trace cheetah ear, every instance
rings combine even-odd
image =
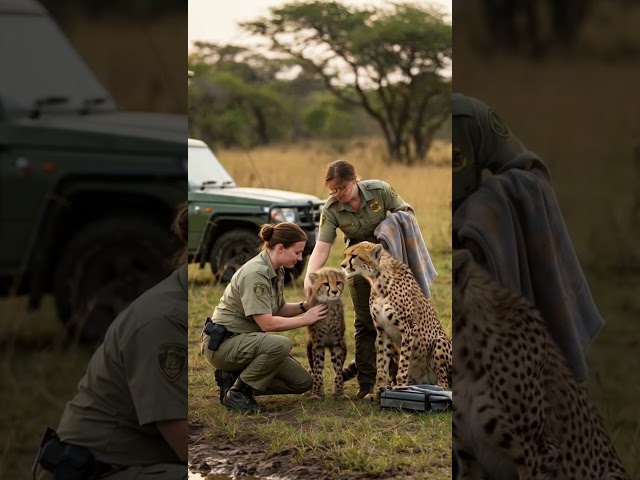
[[[372,248],[370,252],[373,259],[377,261],[380,259],[383,248],[382,244],[377,244]]]
[[[318,274],[314,272],[310,273],[309,274],[309,278],[312,283],[316,281],[318,277]]]

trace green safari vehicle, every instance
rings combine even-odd
[[[288,273],[287,278],[295,277],[303,271],[307,258],[315,245],[320,216],[320,209],[324,202],[314,195],[272,189],[239,187],[205,143],[199,140],[189,139],[188,147],[189,219],[189,254],[191,262],[198,262],[202,269],[209,262],[213,273],[220,281],[228,282],[237,269],[256,254],[260,243],[258,232],[262,224],[286,221],[296,223],[307,233],[308,239],[303,255],[304,260]]]

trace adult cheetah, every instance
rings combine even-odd
[[[456,479],[609,479],[628,479],[595,407],[584,390],[571,374],[561,353],[548,333],[539,312],[526,300],[502,287],[482,268],[476,263],[468,250],[460,250],[453,254],[453,330],[456,362],[454,368],[456,391],[453,418],[453,434],[454,452],[459,471]]]
[[[413,384],[432,383],[448,389],[451,385],[452,363],[452,348],[451,341],[446,335],[433,307],[420,288],[409,267],[389,254],[381,245],[368,242],[362,242],[345,249],[345,258],[341,265],[348,276],[361,275],[369,280],[371,285],[370,306],[371,314],[378,333],[377,372],[376,389],[364,398],[379,401],[381,392],[390,384],[396,387]],[[396,361],[398,368],[396,379],[389,378],[389,365],[392,358]]]

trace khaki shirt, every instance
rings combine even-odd
[[[453,179],[452,204],[454,212],[465,198],[477,189],[481,182],[482,170],[486,168],[494,173],[504,164],[526,150],[520,140],[514,136],[493,110],[486,104],[474,98],[459,94],[452,94],[452,157]]]
[[[281,266],[276,274],[266,249],[242,266],[234,275],[229,283],[212,315],[212,320],[217,323],[225,325],[230,332],[240,333],[261,332],[262,330],[251,316],[261,314],[276,314],[286,302],[284,296],[284,270]]]
[[[336,229],[338,228],[345,234],[346,238],[357,241],[370,241],[378,243],[373,233],[378,225],[385,219],[388,211],[393,211],[405,203],[390,185],[383,181],[377,180],[364,180],[357,183],[363,205],[357,214],[349,205],[341,203],[333,197],[329,198],[322,208],[318,240],[327,243],[333,243],[336,237]]]
[[[165,463],[182,463],[158,431],[155,421],[188,419],[187,328],[188,324],[187,295],[187,269],[185,265],[139,297],[117,317],[106,333],[103,344],[96,350],[78,387],[78,394],[66,405],[58,430],[61,440],[89,448],[99,461],[123,466],[146,465]]]

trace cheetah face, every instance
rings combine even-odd
[[[383,249],[382,245],[376,244],[369,242],[362,242],[347,248],[344,252],[345,258],[341,264],[341,266],[347,277],[352,277],[356,275],[361,275],[365,277],[373,277],[378,270],[379,260]]]
[[[312,295],[321,303],[329,301],[339,301],[346,282],[346,275],[340,270],[332,268],[324,268],[309,274],[309,278],[312,284]]]

